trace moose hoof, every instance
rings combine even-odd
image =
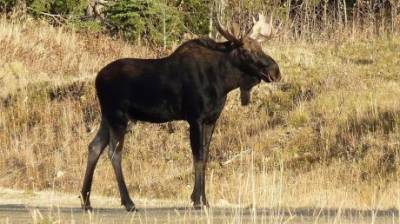
[[[196,210],[205,209],[209,207],[209,205],[206,201],[206,203],[195,203],[193,204],[193,208]]]
[[[134,212],[138,211],[135,206],[133,202],[128,203],[124,204],[125,207],[128,212]]]
[[[91,211],[94,209],[90,206],[92,205],[83,205],[81,206],[84,211]]]

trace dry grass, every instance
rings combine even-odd
[[[269,43],[265,50],[280,63],[284,79],[283,83],[276,85],[263,84],[253,90],[253,104],[248,107],[240,107],[238,92],[230,94],[227,105],[218,124],[211,146],[211,156],[208,172],[208,195],[212,204],[272,207],[282,206],[301,207],[398,208],[398,198],[400,103],[400,56],[400,38],[393,37],[389,39],[351,40],[330,40],[311,43],[298,41],[294,42],[286,41]],[[0,18],[0,155],[0,186],[35,191],[45,189],[54,189],[78,194],[86,164],[87,146],[98,126],[99,114],[93,86],[93,81],[97,71],[108,62],[121,57],[156,57],[155,53],[143,47],[133,46],[101,35],[93,36],[53,27],[41,22],[33,21],[15,23]],[[176,122],[172,126],[140,123],[132,127],[131,133],[127,135],[123,165],[129,189],[133,197],[148,198],[171,198],[188,201],[193,186],[191,157],[186,123]],[[118,195],[113,172],[107,158],[103,156],[95,173],[94,194]]]

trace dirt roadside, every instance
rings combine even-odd
[[[380,210],[361,210],[349,208],[291,208],[287,207],[283,208],[245,208],[229,204],[219,204],[205,210],[193,210],[188,203],[182,202],[159,200],[135,199],[139,211],[134,213],[127,213],[119,204],[119,198],[114,198],[94,196],[92,202],[95,208],[92,212],[85,212],[80,209],[79,200],[76,195],[53,192],[26,192],[0,188],[0,223],[97,223],[105,224],[112,223],[383,223],[400,223],[399,211],[394,209]]]

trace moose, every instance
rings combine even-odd
[[[118,59],[102,68],[95,79],[95,85],[101,111],[101,121],[99,129],[96,135],[89,145],[87,166],[81,191],[82,209],[91,210],[90,196],[93,174],[98,160],[105,148],[109,146],[108,154],[114,170],[121,198],[121,204],[129,211],[136,211],[136,207],[129,195],[125,182],[121,165],[124,137],[127,131],[128,122],[140,121],[158,123],[180,120],[187,121],[189,125],[190,141],[193,159],[194,173],[194,188],[191,197],[194,208],[198,209],[209,206],[205,192],[205,175],[210,143],[216,123],[223,109],[229,92],[239,87],[241,104],[246,105],[250,103],[250,90],[262,80],[268,83],[279,81],[281,77],[279,66],[271,57],[264,53],[260,45],[260,41],[270,38],[274,33],[272,29],[272,17],[269,24],[265,21],[258,20],[254,27],[259,27],[263,21],[267,28],[259,29],[250,29],[239,37],[221,26],[218,19],[214,18],[216,30],[228,41],[218,42],[209,38],[201,38],[189,40],[181,45],[169,56],[158,59],[142,59],[130,58]]]

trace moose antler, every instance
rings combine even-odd
[[[242,45],[242,41],[238,39],[237,38],[222,27],[217,17],[216,13],[214,13],[213,18],[213,20],[215,24],[215,26],[219,33],[223,36],[229,41],[233,42],[236,46],[240,46]]]
[[[255,24],[254,22],[242,33],[241,39],[245,38],[245,37],[249,36],[249,35],[252,31]],[[253,16],[253,21],[254,21],[254,17]]]
[[[278,34],[282,23],[279,24],[277,28],[273,28],[273,14],[271,14],[269,23],[267,22],[265,14],[259,13],[259,18],[257,21],[253,16],[253,23],[254,23],[252,31],[250,35],[249,35],[252,39],[256,39],[257,41],[262,42],[264,41],[272,38]]]

